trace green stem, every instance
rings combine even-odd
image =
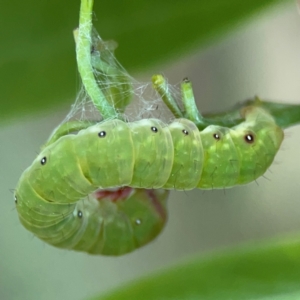
[[[203,118],[202,117],[199,112],[196,105],[192,86],[191,82],[186,78],[182,81],[181,85],[182,101],[184,107],[185,113],[185,115],[187,118],[195,123],[201,123]]]
[[[261,107],[269,111],[272,116],[273,116],[275,120],[278,125],[279,126],[284,129],[298,124],[300,123],[300,105],[286,104],[281,103],[269,102],[262,101],[257,98],[253,100],[247,101],[246,104],[253,104]]]
[[[94,29],[92,35],[93,44],[90,46],[96,50],[91,55],[91,64],[94,71],[94,77],[96,78],[98,87],[103,94],[105,98],[114,109],[117,113],[124,113],[125,109],[132,102],[133,88],[131,78],[118,62],[116,60],[112,51],[107,49],[107,44],[110,42],[105,42],[99,38]],[[78,29],[75,29],[73,33],[76,44],[78,40]],[[118,118],[123,119],[119,115]]]
[[[161,75],[154,75],[152,78],[153,87],[158,93],[162,99],[164,103],[165,103],[172,113],[176,118],[183,118],[183,114],[181,110],[171,94],[167,86],[165,78]]]
[[[256,97],[246,101],[242,103],[228,111],[215,114],[206,115],[207,119],[212,120],[210,121],[219,123],[222,121],[231,120],[233,127],[243,120],[240,118],[240,112],[241,108],[248,106],[257,106],[261,107],[269,112],[273,117],[278,126],[279,126],[283,129],[299,124],[300,124],[300,105],[279,103],[274,102],[264,101]],[[232,127],[231,125],[227,127]]]
[[[100,89],[95,79],[92,65],[91,60],[91,47],[92,15],[93,0],[81,0],[80,14],[79,25],[79,30],[77,38],[76,47],[76,53],[78,68],[83,84],[88,95],[89,95],[95,106],[100,112],[104,119],[115,117],[117,114],[114,108],[109,103]]]
[[[187,118],[195,123],[199,130],[203,130],[210,125],[216,125],[228,127],[232,127],[242,122],[243,120],[241,117],[233,119],[227,118],[222,115],[223,114],[219,115],[215,118],[206,118],[201,115],[197,108],[195,101],[191,83],[187,80],[184,80],[181,86],[183,110],[177,104],[169,90],[165,78],[161,75],[154,75],[152,78],[153,87],[158,93],[161,97],[163,101],[167,106],[176,118]]]
[[[215,125],[227,127],[233,127],[239,124],[244,120],[240,115],[240,111],[243,107],[250,106],[258,106],[265,109],[274,117],[275,121],[280,127],[284,129],[300,123],[300,105],[284,104],[263,101],[256,97],[241,104],[228,111],[215,114],[209,114],[205,116],[201,115],[197,108],[195,101],[191,82],[187,78],[182,82],[181,86],[183,110],[179,108],[179,107],[168,89],[165,78],[161,75],[154,75],[152,78],[154,88],[159,94],[164,102],[176,118],[184,117],[194,122],[200,131],[211,125]]]

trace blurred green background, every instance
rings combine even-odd
[[[1,7],[1,19],[0,78],[2,93],[0,103],[1,126],[0,131],[0,190],[2,195],[0,223],[0,299],[80,299],[113,289],[119,285],[165,267],[196,253],[203,253],[248,241],[284,236],[299,232],[299,167],[298,150],[300,134],[299,126],[286,130],[286,137],[273,165],[264,177],[249,185],[228,190],[172,192],[169,202],[169,221],[163,233],[152,244],[120,258],[96,256],[56,249],[35,238],[20,225],[14,205],[12,191],[21,173],[29,165],[52,130],[65,116],[78,91],[79,81],[76,69],[72,31],[77,24],[79,1],[66,5],[58,1],[20,2],[15,0]],[[205,112],[225,109],[241,101],[259,94],[260,98],[283,102],[300,103],[300,20],[296,4],[292,1],[285,1],[261,11],[256,11],[256,1],[247,1],[245,11],[256,12],[242,25],[243,10],[233,3],[227,7],[222,1],[215,1],[211,8],[206,8],[196,1],[184,2],[194,13],[193,18],[186,12],[177,8],[170,1],[152,2],[132,2],[137,10],[130,10],[129,2],[105,4],[103,8],[101,1],[97,1],[95,8],[97,18],[95,24],[102,37],[116,40],[119,44],[117,55],[120,62],[130,69],[139,80],[150,80],[152,74],[161,72],[174,84],[187,76],[192,80],[199,109]],[[167,37],[177,43],[163,43]],[[229,32],[231,25],[241,25]]]

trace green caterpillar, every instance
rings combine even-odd
[[[82,200],[88,195],[92,195],[100,189],[127,187],[142,189],[165,189],[188,190],[195,188],[224,188],[253,181],[264,173],[271,164],[283,138],[283,131],[276,124],[274,120],[264,109],[253,106],[242,110],[245,121],[232,128],[210,125],[204,131],[199,131],[196,125],[188,119],[175,119],[169,126],[156,119],[147,119],[129,123],[116,119],[101,122],[81,130],[76,134],[62,136],[42,150],[33,163],[22,175],[16,189],[15,196],[20,220],[26,228],[45,241],[56,246],[96,253],[115,255],[126,253],[149,241],[149,236],[157,235],[165,221],[164,203],[168,192],[158,190],[163,201],[150,202],[145,200],[144,190],[136,190],[137,196],[134,201],[94,201],[100,197]],[[107,234],[110,230],[115,233],[109,239]],[[141,225],[136,221],[141,219]]]
[[[178,190],[227,188],[237,185],[246,184],[260,177],[272,163],[284,137],[282,128],[297,122],[297,116],[291,117],[296,107],[262,102],[257,99],[239,110],[239,115],[226,113],[205,118],[201,116],[196,106],[190,81],[184,80],[182,84],[182,108],[180,108],[168,90],[165,79],[159,75],[153,76],[153,86],[174,116],[174,120],[167,125],[158,119],[144,119],[133,122],[125,122],[120,115],[131,101],[132,89],[131,79],[124,70],[114,62],[114,57],[106,48],[98,53],[90,50],[105,45],[101,41],[95,46],[90,43],[91,27],[90,14],[92,7],[92,0],[82,0],[79,32],[76,32],[77,58],[80,73],[87,93],[104,119],[102,122],[78,121],[68,122],[59,126],[54,132],[31,166],[24,171],[15,190],[15,202],[21,223],[42,240],[57,247],[83,251],[93,254],[120,255],[131,251],[148,243],[160,233],[167,219],[166,201],[170,190]],[[291,118],[278,117],[282,111],[288,111]],[[100,81],[95,80],[95,69]]]

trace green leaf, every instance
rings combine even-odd
[[[1,83],[0,120],[2,122],[13,116],[18,117],[51,108],[64,103],[72,104],[79,86],[75,58],[75,48],[72,35],[72,31],[78,24],[79,1],[74,2],[64,1],[36,1],[32,0],[22,1],[12,0],[6,2],[1,8],[1,25],[0,29],[1,43],[0,69]],[[259,10],[275,3],[288,2],[281,0],[250,0],[246,1],[234,0],[193,0],[180,1],[162,0],[143,1],[135,0],[123,1],[95,1],[95,13],[97,17],[94,24],[104,39],[113,39],[118,42],[119,48],[116,52],[118,58],[129,70],[142,68],[175,57],[203,44],[216,35],[220,35]]]
[[[206,257],[201,257],[171,268],[151,277],[143,279],[117,290],[106,296],[95,298],[100,300],[125,300],[134,299],[153,300],[172,299],[189,300],[193,299],[202,300],[267,300],[300,299],[300,240],[286,243],[255,246],[252,248],[240,248],[230,252],[219,253]]]

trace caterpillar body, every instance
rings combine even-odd
[[[149,201],[149,195],[143,189],[174,189],[178,190],[225,188],[250,182],[262,175],[271,164],[283,138],[283,131],[276,124],[272,116],[262,108],[251,106],[242,110],[245,121],[232,128],[211,125],[201,132],[194,123],[187,119],[176,119],[168,125],[157,119],[146,119],[129,123],[116,119],[104,121],[73,134],[63,136],[45,148],[37,157],[31,166],[23,173],[17,186],[15,194],[19,216],[24,226],[45,241],[56,246],[97,253],[117,255],[129,252],[147,242],[158,234],[164,223],[166,191],[153,190],[162,200]],[[138,196],[132,201],[99,201],[99,196],[85,198],[101,189],[118,188],[132,189]],[[107,242],[111,247],[105,245],[105,235],[111,230],[116,232],[110,236],[118,243]],[[140,206],[148,210],[146,216]],[[137,238],[143,236],[142,242]],[[156,198],[154,193],[150,198]]]
[[[221,189],[249,183],[262,175],[272,163],[284,137],[282,129],[299,122],[300,106],[259,101],[258,98],[243,105],[241,109],[204,118],[197,109],[190,80],[184,79],[181,85],[182,105],[178,104],[162,75],[155,75],[152,79],[153,87],[174,116],[173,122],[167,124],[156,118],[127,122],[122,118],[126,108],[132,100],[134,89],[133,80],[117,62],[104,41],[92,29],[91,15],[93,0],[81,0],[80,19],[79,29],[75,31],[77,62],[84,89],[95,109],[102,116],[103,121],[96,123],[84,117],[74,121],[68,121],[58,126],[30,167],[23,172],[15,190],[15,201],[20,220],[24,227],[46,242],[57,247],[83,251],[93,254],[118,255],[130,252],[148,243],[160,233],[166,223],[167,215],[166,201],[170,190],[211,189]]]

